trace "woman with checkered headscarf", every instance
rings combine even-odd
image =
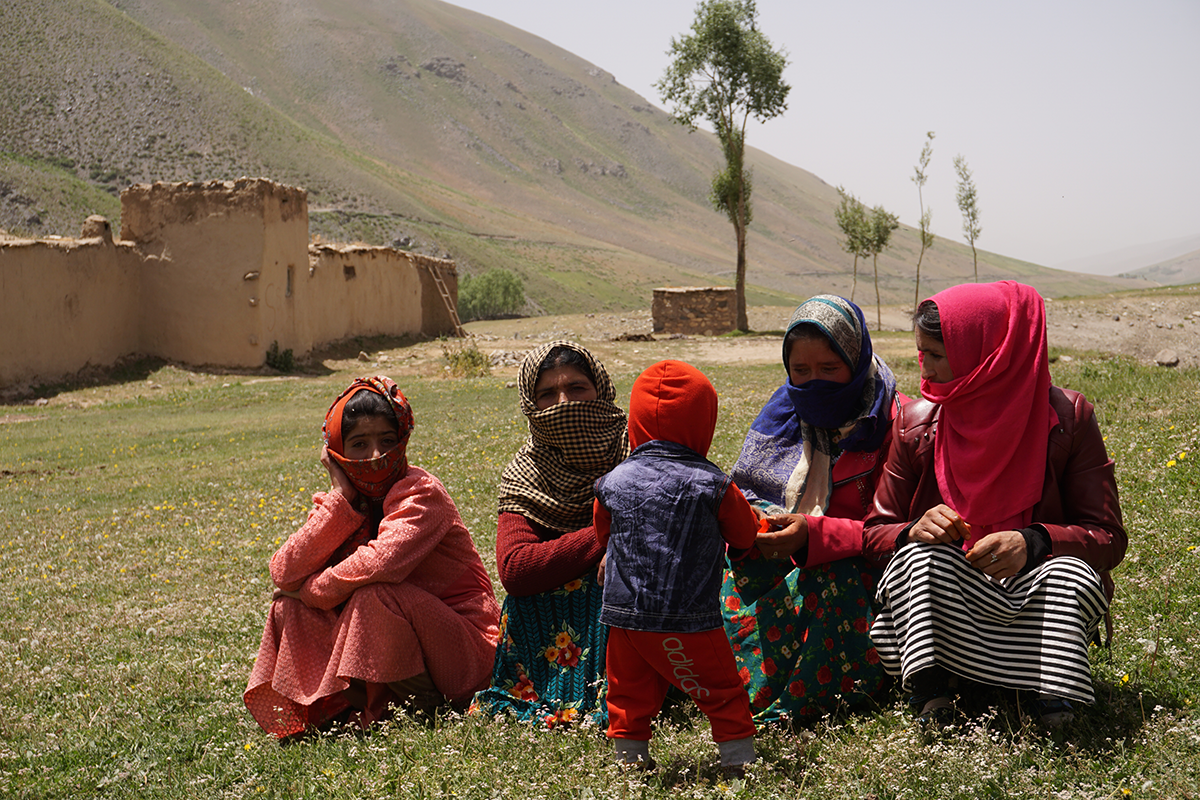
[[[540,725],[555,726],[584,715],[595,715],[599,724],[606,724],[607,711],[603,700],[607,628],[599,623],[603,552],[592,525],[594,483],[628,455],[627,414],[614,404],[615,390],[604,366],[584,347],[569,341],[554,341],[531,351],[521,364],[518,380],[521,409],[529,421],[529,438],[504,471],[501,482],[496,552],[500,579],[508,593],[502,609],[500,642],[496,655],[491,688],[477,696],[476,708],[490,713],[507,712]]]
[[[732,473],[734,481],[768,525],[749,556],[727,565],[721,596],[726,628],[758,723],[812,719],[832,710],[867,705],[885,686],[886,676],[867,632],[872,619],[870,606],[878,571],[862,557],[862,526],[891,443],[891,422],[904,397],[898,394],[890,368],[874,353],[862,311],[848,299],[819,294],[795,309],[782,344],[786,378],[751,425]]]

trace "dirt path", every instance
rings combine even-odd
[[[757,307],[748,310],[751,329],[764,333],[735,337],[676,337],[654,334],[652,340],[637,340],[653,334],[649,311],[567,315],[472,322],[465,326],[479,349],[493,358],[495,375],[515,375],[521,357],[530,349],[559,337],[585,342],[607,365],[639,369],[663,358],[678,358],[697,364],[774,363],[780,360],[780,337],[793,309],[781,307]],[[1200,367],[1200,286],[1149,295],[1131,294],[1047,301],[1048,335],[1050,347],[1129,355],[1148,365],[1165,348],[1177,353],[1180,368]],[[441,342],[427,342],[372,355],[371,362],[396,374],[433,376],[445,370]],[[883,333],[874,335],[876,350],[886,359],[914,355],[907,310],[896,307],[884,307],[881,314]],[[324,362],[333,369],[354,369],[353,361]],[[874,334],[874,308],[864,309]]]

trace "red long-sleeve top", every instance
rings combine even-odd
[[[542,526],[520,514],[506,512],[499,514],[496,551],[498,573],[502,584],[508,593],[515,596],[529,596],[554,589],[589,572],[596,567],[604,554],[604,549],[597,540],[595,529],[591,526],[564,533]]]

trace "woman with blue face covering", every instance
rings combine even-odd
[[[725,624],[757,722],[804,721],[838,709],[868,706],[887,680],[868,634],[872,620],[871,603],[879,570],[862,557],[862,521],[870,510],[875,487],[891,444],[891,422],[905,397],[897,393],[892,372],[874,353],[862,311],[841,296],[820,295],[803,302],[792,315],[783,343],[783,360],[787,377],[751,426],[731,476],[762,518],[756,551],[738,563],[728,563],[721,594]]]

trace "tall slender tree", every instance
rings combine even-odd
[[[865,207],[859,199],[839,185],[838,190],[841,197],[840,205],[835,209],[835,218],[843,235],[842,248],[853,256],[853,270],[852,287],[850,299],[853,303],[856,291],[857,277],[857,260],[870,254],[871,225]]]
[[[892,232],[899,227],[898,217],[888,212],[881,206],[877,206],[872,209],[869,226],[868,248],[873,260],[874,279],[877,303],[877,331],[881,331],[881,303],[878,277],[877,258],[889,245]]]
[[[749,330],[745,304],[746,232],[750,217],[751,176],[744,166],[746,122],[752,117],[761,122],[782,114],[786,109],[786,99],[791,87],[781,77],[788,60],[782,51],[776,51],[763,33],[757,29],[757,10],[754,0],[701,0],[696,9],[690,33],[672,41],[667,53],[672,59],[663,77],[655,85],[664,101],[672,105],[674,120],[694,130],[698,119],[707,119],[722,145],[726,168],[714,174],[710,199],[717,210],[726,214],[734,226],[737,248],[736,284],[737,328],[743,331]]]
[[[964,157],[960,154],[955,156],[953,164],[958,177],[956,196],[957,203],[963,218],[963,234],[972,248],[974,271],[974,280],[978,283],[978,274],[977,253],[975,243],[981,233],[980,216],[977,193],[972,174]]]
[[[933,246],[935,238],[931,231],[931,220],[932,210],[925,207],[923,203],[923,187],[927,180],[927,170],[932,154],[932,143],[936,134],[930,130],[920,154],[918,164],[914,169],[914,176],[910,179],[917,185],[920,211],[919,228],[921,248],[916,269],[914,301],[914,314],[920,299],[920,273],[924,252]]]

